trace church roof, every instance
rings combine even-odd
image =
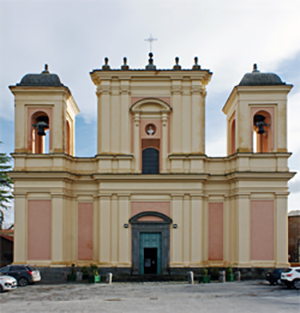
[[[262,73],[257,69],[257,65],[255,63],[253,66],[253,71],[250,73],[246,73],[242,79],[239,84],[239,86],[255,86],[274,85],[285,85],[285,84],[278,75],[277,75],[273,73]]]
[[[22,78],[20,82],[17,86],[48,86],[55,87],[64,86],[61,82],[59,76],[56,74],[51,74],[48,69],[48,65],[46,64],[45,66],[45,70],[39,74],[27,74]]]

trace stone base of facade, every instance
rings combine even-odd
[[[192,271],[194,272],[195,282],[197,282],[200,275],[202,275],[202,268],[169,268],[168,274],[164,275],[147,274],[143,275],[136,275],[132,274],[132,268],[123,268],[112,267],[108,268],[99,268],[99,275],[101,275],[101,281],[105,282],[107,272],[108,273],[113,273],[113,282],[132,282],[163,281],[187,281],[188,272]],[[67,282],[67,277],[71,272],[71,267],[41,267],[40,270],[42,278],[41,283],[51,284],[52,283],[63,283]],[[233,273],[239,270],[241,273],[241,280],[264,279],[266,272],[271,268],[233,268]],[[226,268],[212,268],[207,268],[212,280],[218,280],[218,270],[226,270]],[[75,268],[75,272],[80,271],[80,267]]]

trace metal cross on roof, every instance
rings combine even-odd
[[[150,53],[152,50],[152,43],[153,41],[157,41],[158,39],[152,37],[152,34],[149,35],[151,36],[147,39],[145,39],[145,41],[149,41],[150,45]]]

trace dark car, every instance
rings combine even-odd
[[[271,270],[266,273],[265,278],[269,283],[273,285],[276,284],[281,284],[281,274],[284,270],[285,269],[281,269],[277,268],[278,269]]]
[[[32,284],[36,282],[41,280],[40,272],[39,271],[36,267],[29,265],[9,265],[0,269],[1,272],[5,275],[14,277],[17,281],[19,286],[25,286],[29,284]]]

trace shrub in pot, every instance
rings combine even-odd
[[[234,276],[233,272],[232,267],[230,267],[230,266],[226,268],[226,281],[230,282],[234,281]]]
[[[92,275],[89,276],[89,282],[92,283],[99,283],[101,279],[101,277],[98,272],[98,267],[96,265],[92,264],[90,266],[90,270],[92,274]]]
[[[210,276],[208,274],[208,270],[205,268],[202,269],[202,274],[199,278],[199,283],[203,282],[204,283],[210,283]]]
[[[82,273],[82,279],[85,280],[89,279],[89,271],[87,267],[85,266],[83,266],[80,270]]]

